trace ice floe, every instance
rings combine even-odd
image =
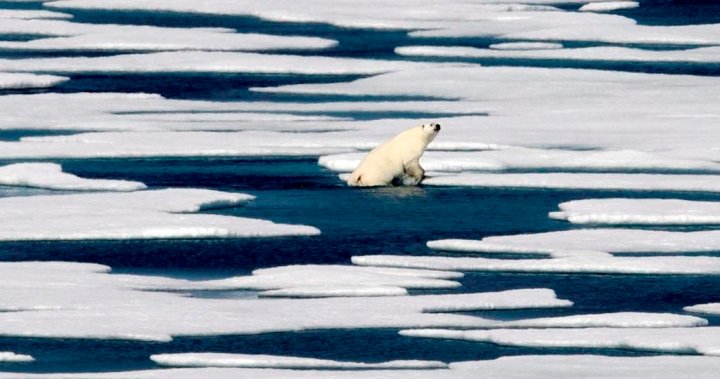
[[[81,178],[72,174],[63,172],[60,165],[52,163],[20,163],[4,166],[0,166],[0,185],[9,186],[18,186],[73,191],[133,191],[147,188],[143,183],[121,180],[87,179]]]
[[[12,59],[0,60],[0,71],[15,72],[26,72],[90,74],[105,73],[233,73],[278,74],[329,75],[369,75],[416,67],[421,67],[426,64],[409,62],[313,56],[210,51],[175,51],[141,54],[125,54],[106,57],[83,57]]]
[[[117,372],[57,374],[0,373],[0,378],[7,379],[124,379],[129,377],[143,379],[160,379],[235,378],[274,379],[278,378],[297,379],[358,379],[370,377],[380,379],[473,379],[479,377],[505,379],[535,378],[552,379],[567,377],[579,378],[626,379],[646,378],[653,377],[714,379],[720,367],[720,362],[716,357],[671,355],[667,356],[627,357],[592,355],[523,355],[501,357],[496,359],[450,363],[449,369],[385,370],[328,370],[308,369],[304,370],[286,369],[216,368],[186,368]]]
[[[624,9],[630,9],[639,7],[641,5],[635,1],[608,1],[606,2],[589,3],[580,7],[578,11],[585,12],[605,12]]]
[[[202,281],[162,281],[147,284],[143,289],[162,290],[231,290],[244,289],[261,291],[259,296],[274,297],[325,297],[348,296],[392,296],[407,295],[407,289],[439,289],[460,287],[459,283],[453,280],[462,277],[461,273],[430,270],[416,270],[377,268],[336,265],[294,265],[254,270],[251,276],[241,276],[218,280]]]
[[[719,231],[675,232],[628,229],[581,229],[575,230],[534,234],[487,237],[482,240],[447,240],[429,241],[428,246],[434,249],[460,252],[534,254],[539,256],[535,259],[502,259],[472,256],[447,257],[437,256],[401,256],[385,255],[353,256],[353,263],[364,266],[394,267],[424,269],[472,271],[575,273],[640,274],[720,274],[720,258],[701,256],[661,256],[687,253],[712,252],[720,251]],[[656,256],[616,256],[611,253],[648,253]]]
[[[497,174],[464,173],[455,175],[446,175],[429,178],[424,181],[423,185],[520,188],[570,189],[577,190],[614,190],[647,191],[707,192],[720,192],[720,177],[713,175],[682,175],[660,174],[616,174],[594,173],[515,173]]]
[[[581,224],[613,224],[617,225],[628,224],[673,225],[714,224],[720,223],[720,202],[679,200],[673,199],[592,199],[567,202],[559,204],[560,211],[550,213],[551,218],[566,220],[572,223]]]
[[[392,361],[376,363],[348,362],[309,358],[263,355],[235,354],[209,353],[181,353],[179,354],[160,354],[151,356],[150,359],[162,366],[179,367],[228,367],[251,368],[298,369],[360,369],[364,370],[391,369],[439,369],[449,367],[446,363],[435,361]]]
[[[72,18],[72,15],[62,13],[43,10],[24,10],[4,9],[0,9],[0,19],[67,19]]]
[[[562,49],[563,45],[559,43],[533,42],[507,42],[505,43],[498,43],[489,45],[489,49],[502,50],[532,50],[555,49]]]
[[[497,259],[473,257],[443,257],[379,255],[355,256],[351,259],[354,264],[366,266],[469,271],[520,272],[565,273],[619,274],[682,275],[720,275],[720,258],[706,257],[680,257],[676,256],[650,257],[617,257],[607,254],[595,252],[566,253],[564,257],[556,257],[548,259]]]
[[[250,195],[195,189],[168,189],[123,193],[80,194],[0,198],[0,240],[67,240],[90,239],[139,239],[162,238],[227,238],[318,234],[319,230],[311,226],[278,224],[266,220],[206,214],[189,214],[206,208],[237,205],[254,198]]]
[[[683,310],[687,312],[706,314],[713,315],[720,315],[720,303],[708,303],[706,304],[701,304],[685,307]]]
[[[347,83],[307,84],[255,89],[262,92],[296,94],[366,96],[416,96],[479,103],[489,116],[443,121],[443,135],[435,143],[481,143],[505,146],[560,147],[642,151],[670,158],[720,160],[716,122],[720,115],[714,103],[705,100],[713,97],[720,85],[720,78],[673,75],[654,75],[593,70],[458,66],[409,69],[357,80]],[[627,93],[633,96],[617,96],[618,93]]]
[[[473,240],[453,239],[430,241],[427,245],[431,248],[446,251],[491,253],[495,252],[529,254],[533,253],[550,255],[558,257],[580,251],[590,251],[616,253],[634,253],[677,254],[685,252],[709,252],[720,251],[720,233],[713,231],[682,232],[629,229],[578,229],[572,230],[541,233],[486,237],[481,240]]]
[[[540,48],[532,49],[486,49],[467,47],[412,46],[410,47],[400,47],[395,50],[397,54],[405,56],[476,58],[501,58],[524,59],[559,60],[570,61],[592,61],[647,62],[680,63],[720,63],[720,47],[707,47],[682,50],[650,50],[634,48],[609,46],[577,48],[555,49]]]
[[[397,1],[392,3],[373,1],[369,7],[367,3],[362,5],[348,0],[338,1],[318,0],[303,4],[285,0],[264,2],[260,4],[248,4],[225,0],[206,4],[197,4],[187,0],[177,1],[155,0],[157,1],[110,1],[99,3],[88,1],[59,1],[46,4],[49,8],[62,9],[100,9],[166,11],[196,14],[235,15],[253,16],[272,21],[325,23],[338,26],[347,27],[390,29],[404,29],[437,28],[451,24],[476,21],[520,11],[558,10],[544,4],[585,3],[596,0],[524,0],[521,5],[515,0],[452,2],[433,1],[420,3],[408,0]]]
[[[426,170],[451,172],[480,170],[481,171],[493,171],[527,169],[606,170],[693,170],[720,171],[720,164],[716,162],[668,157],[653,153],[628,150],[616,151],[579,151],[552,149],[499,148],[490,151],[450,152],[429,152],[423,156],[423,166]],[[354,170],[365,154],[359,153],[325,156],[319,159],[320,165],[335,171],[345,172]],[[598,182],[605,182],[613,177],[598,177]],[[542,176],[551,182],[552,176]],[[680,181],[687,178],[681,176]]]
[[[157,95],[113,93],[45,93],[28,95],[8,95],[0,97],[0,108],[4,109],[0,117],[0,129],[96,131],[189,131],[193,130],[216,131],[251,130],[306,132],[336,130],[365,130],[369,134],[374,129],[388,129],[385,134],[393,132],[392,126],[399,123],[398,130],[416,124],[419,120],[348,121],[344,118],[354,114],[376,113],[380,116],[400,112],[414,113],[473,114],[484,113],[482,104],[458,101],[321,102],[317,103],[282,102],[278,103],[260,101],[246,102],[220,102],[177,100],[167,99]],[[30,74],[11,74],[19,76]]]
[[[0,90],[17,89],[40,88],[52,87],[61,83],[65,82],[70,79],[65,77],[52,75],[40,75],[16,73],[8,73],[0,72]]]
[[[717,338],[720,333],[720,328],[714,327],[701,327],[697,328],[604,328],[560,329],[551,328],[514,330],[510,329],[480,330],[465,331],[457,330],[409,330],[400,332],[405,336],[464,340],[493,343],[498,345],[509,346],[560,348],[630,349],[634,350],[681,354],[720,355],[720,345]]]
[[[512,290],[500,292],[451,295],[433,295],[313,299],[209,299],[193,298],[174,293],[139,290],[157,282],[158,278],[138,276],[108,274],[108,267],[90,264],[51,262],[19,262],[15,263],[0,263],[0,272],[7,282],[0,290],[0,303],[6,312],[0,312],[0,335],[69,338],[105,338],[167,341],[173,336],[243,334],[317,329],[393,327],[400,328],[480,327],[488,322],[484,319],[472,316],[442,312],[536,308],[569,307],[572,302],[557,299],[553,290],[541,289]]]
[[[8,352],[4,351],[5,352],[0,352],[0,362],[5,363],[26,363],[33,362],[36,360],[32,356],[28,355],[21,354],[17,354],[12,352]]]
[[[122,52],[135,51],[165,51],[188,50],[215,51],[260,51],[283,50],[313,50],[326,49],[337,45],[337,41],[314,37],[264,35],[255,33],[236,33],[233,29],[217,28],[169,28],[135,25],[105,25],[87,24],[53,20],[34,20],[30,21],[12,20],[0,26],[0,33],[38,35],[38,38],[28,41],[0,41],[0,50],[27,51],[114,51]]]

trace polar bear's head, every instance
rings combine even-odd
[[[429,124],[425,124],[421,126],[422,133],[424,137],[427,141],[427,143],[431,142],[437,135],[441,129],[441,128],[440,124],[435,123],[431,123]]]

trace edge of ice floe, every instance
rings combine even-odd
[[[175,367],[217,367],[295,369],[361,369],[366,370],[389,369],[444,369],[448,367],[446,363],[438,361],[399,360],[376,363],[350,362],[298,357],[220,353],[181,353],[177,354],[161,354],[153,355],[149,358],[160,366]]]

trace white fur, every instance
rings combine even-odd
[[[405,130],[383,144],[370,151],[352,174],[347,184],[351,186],[384,186],[392,184],[396,180],[401,180],[403,185],[417,185],[423,179],[425,171],[418,163],[428,144],[435,138],[440,129],[440,124],[426,124]]]

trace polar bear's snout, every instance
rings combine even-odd
[[[437,133],[438,132],[441,130],[441,125],[436,123],[432,124],[431,125],[434,129]]]

